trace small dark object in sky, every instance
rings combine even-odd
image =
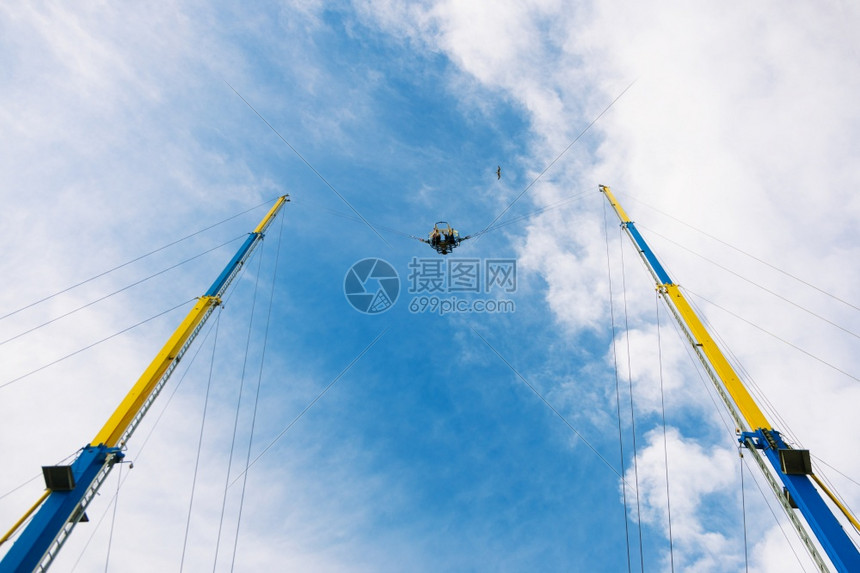
[[[501,176],[501,170],[500,166],[497,166],[497,172],[496,170],[497,180],[500,180]]]

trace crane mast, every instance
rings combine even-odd
[[[860,572],[860,554],[834,514],[825,502],[815,484],[833,501],[855,528],[860,529],[860,525],[812,471],[809,451],[794,449],[784,441],[779,432],[773,428],[678,287],[671,279],[632,221],[617,201],[608,186],[599,186],[620,219],[622,227],[637,249],[649,272],[655,280],[657,289],[700,360],[739,430],[739,440],[752,454],[819,569],[826,572],[828,567],[798,516],[797,509],[838,572]]]
[[[43,467],[47,490],[33,506],[0,541],[5,543],[31,514],[33,518],[0,562],[0,573],[18,573],[47,570],[75,526],[85,515],[86,507],[95,495],[115,464],[123,460],[125,444],[216,307],[221,304],[221,297],[264,236],[265,231],[289,198],[285,195],[280,197],[238,250],[236,254],[206,292],[196,303],[91,442],[84,446],[71,465]]]

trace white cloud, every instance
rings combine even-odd
[[[671,528],[673,537],[675,566],[681,571],[723,571],[734,568],[742,554],[734,539],[728,538],[717,524],[708,520],[720,514],[711,508],[713,496],[732,501],[720,503],[721,507],[733,507],[737,499],[738,455],[728,449],[705,447],[693,440],[683,437],[676,428],[669,427],[666,434],[665,451],[662,430],[652,430],[645,434],[645,444],[639,448],[636,469],[629,467],[625,474],[628,490],[627,496],[630,518],[635,525],[636,513],[635,497],[636,471],[638,469],[639,500],[643,522],[659,527],[669,537],[669,510],[671,510]],[[669,486],[669,505],[666,496],[667,463]],[[661,557],[665,564],[669,558],[667,550]],[[740,511],[734,513],[740,519]]]
[[[661,415],[665,405],[665,410],[670,414],[699,409],[713,423],[717,423],[718,417],[708,396],[711,392],[699,383],[696,369],[690,363],[690,358],[672,326],[666,323],[667,317],[662,315],[659,340],[662,344],[658,345],[658,334],[656,325],[644,325],[640,329],[632,328],[625,334],[622,324],[617,327],[620,331],[616,337],[614,349],[619,377],[627,385],[628,375],[632,378],[635,403],[637,415]],[[611,350],[606,357],[607,363],[612,364],[614,355]]]

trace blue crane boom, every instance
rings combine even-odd
[[[656,287],[699,357],[741,432],[738,440],[751,451],[817,565],[823,571],[828,571],[826,564],[798,519],[794,509],[799,511],[838,572],[860,572],[860,554],[837,518],[823,499],[815,484],[832,500],[854,527],[860,530],[860,524],[813,473],[808,450],[795,450],[783,440],[779,432],[773,428],[678,287],[671,279],[641,235],[607,186],[599,186],[620,219],[622,227],[636,247],[656,283]],[[757,450],[763,451],[772,471],[780,481],[776,482]]]
[[[85,446],[71,465],[43,467],[47,490],[31,509],[24,515],[0,541],[7,541],[28,517],[35,512],[30,522],[0,562],[0,573],[22,573],[47,570],[53,560],[115,464],[123,460],[125,444],[213,311],[221,302],[221,297],[260,241],[269,225],[289,198],[285,195],[280,197],[246,240],[212,285],[197,302],[92,441]]]

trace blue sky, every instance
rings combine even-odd
[[[857,8],[846,3],[726,5],[662,2],[650,6],[542,1],[465,6],[455,2],[297,2],[256,6],[186,3],[68,9],[60,3],[11,3],[0,7],[1,245],[1,315],[256,206],[234,219],[0,322],[3,340],[222,244],[201,257],[1,346],[0,385],[182,303],[186,305],[0,389],[1,496],[88,442],[187,310],[189,300],[203,293],[276,196],[292,197],[219,315],[217,351],[212,359],[213,331],[200,339],[128,446],[134,470],[115,471],[55,565],[60,571],[105,569],[143,571],[179,568],[213,569],[225,480],[230,481],[216,570],[230,569],[257,381],[262,383],[250,452],[253,460],[381,333],[379,340],[255,462],[248,474],[235,560],[236,570],[386,571],[618,571],[640,568],[639,521],[645,571],[670,569],[660,385],[662,363],[675,568],[688,571],[744,570],[743,502],[746,507],[750,571],[812,571],[812,566],[753,466],[744,475],[743,496],[732,430],[661,306],[658,332],[653,285],[596,186],[609,184],[676,281],[684,287],[766,402],[770,421],[828,465],[817,465],[853,508],[860,506],[857,416],[858,250],[857,150],[860,137]],[[436,258],[432,250],[405,235],[424,235],[436,220],[448,220],[465,235],[484,228],[537,178],[501,221],[524,218],[459,247],[457,257],[517,260],[517,292],[486,294],[515,302],[513,313],[411,313],[407,275],[413,257]],[[378,316],[360,315],[345,299],[342,280],[353,263],[370,256],[389,260],[405,282],[396,306]],[[616,321],[624,470],[631,485],[635,423],[639,504],[629,488],[626,535],[609,298]],[[41,492],[41,477],[0,499],[0,519],[9,526]],[[255,286],[257,291],[230,478],[227,471]],[[189,504],[210,366],[213,370],[193,502]],[[242,101],[243,97],[325,178],[325,183]],[[623,96],[559,159],[559,154],[623,91]],[[627,380],[627,339],[621,332],[626,301],[632,383]],[[262,371],[263,337],[274,276],[274,292]],[[378,237],[350,208],[380,228]]]

